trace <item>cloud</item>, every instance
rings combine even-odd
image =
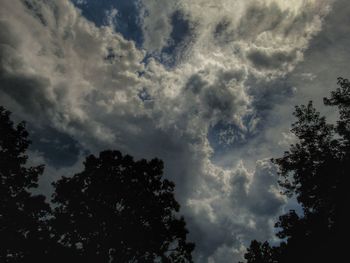
[[[222,0],[213,2],[205,0],[187,1],[166,1],[161,6],[152,0],[145,0],[140,2],[143,9],[141,15],[145,41],[144,48],[153,52],[162,50],[172,41],[171,34],[176,25],[171,23],[171,16],[175,13],[180,13],[191,29],[191,38],[187,39],[190,44],[184,45],[185,49],[181,52],[188,54],[186,62],[197,55],[205,54],[207,60],[214,54],[216,61],[220,59],[220,55],[229,55],[230,63],[246,64],[246,55],[252,50],[265,50],[270,53],[287,53],[294,59],[294,64],[302,58],[301,52],[306,48],[309,40],[320,30],[322,18],[329,10],[329,4],[333,1],[316,1],[312,0],[304,1],[299,0],[288,3],[286,1],[274,0],[250,1],[233,1]],[[190,52],[186,52],[186,48],[190,50]]]
[[[196,262],[226,262],[230,258],[240,260],[245,247],[251,239],[270,239],[272,235],[272,223],[286,202],[278,193],[274,167],[264,159],[279,151],[283,129],[267,129],[273,122],[267,119],[278,104],[284,102],[286,95],[295,94],[285,78],[301,60],[310,40],[320,31],[323,18],[329,10],[331,1],[302,0],[288,1],[277,0],[243,1],[162,1],[144,0],[139,3],[139,15],[144,41],[137,45],[131,40],[127,40],[110,25],[98,26],[84,18],[74,5],[67,0],[55,1],[16,0],[0,2],[0,102],[16,113],[18,117],[28,120],[34,132],[50,142],[51,148],[43,140],[33,145],[33,156],[49,163],[48,172],[56,176],[76,171],[85,152],[95,153],[106,148],[115,148],[139,158],[159,157],[165,161],[166,176],[176,182],[176,194],[190,227],[191,237],[197,244]],[[214,159],[217,148],[213,146],[208,134],[215,131],[220,125],[225,132],[229,126],[242,144],[233,144],[226,156]],[[61,155],[65,144],[74,162],[50,163],[50,159]],[[121,9],[114,12],[119,15]]]
[[[249,60],[254,64],[252,65],[259,69],[274,69],[283,68],[283,66],[287,65],[287,67],[292,60],[293,62],[293,54],[288,54],[281,52],[277,52],[270,54],[268,52],[264,52],[260,50],[254,50],[249,52],[247,56]]]
[[[98,105],[103,108],[118,102],[126,103],[125,98],[133,97],[138,91],[138,71],[142,71],[143,67],[140,63],[144,54],[136,49],[132,42],[125,41],[120,35],[114,34],[110,28],[99,29],[81,17],[71,4],[67,1],[57,4],[51,3],[47,5],[34,1],[35,5],[23,5],[17,1],[12,4],[5,3],[1,16],[4,28],[11,26],[9,39],[14,36],[18,38],[17,47],[9,43],[2,43],[2,85],[1,90],[22,106],[26,103],[32,103],[27,107],[36,107],[35,113],[41,113],[52,119],[52,125],[60,129],[73,133],[78,132],[84,134],[92,133],[107,141],[112,139],[113,135],[107,132],[108,128],[89,116],[90,102]],[[14,21],[12,15],[16,15],[21,18]],[[37,10],[42,10],[39,16]],[[31,6],[36,6],[35,10]],[[28,93],[25,97],[23,93]],[[83,127],[88,132],[83,131]]]
[[[216,167],[209,163],[203,168],[203,176],[202,181],[194,196],[188,200],[189,208],[194,210],[198,216],[193,218],[196,230],[194,234],[199,239],[204,239],[198,244],[202,259],[210,258],[218,260],[213,262],[225,262],[217,259],[223,257],[222,250],[227,251],[231,248],[229,254],[232,258],[232,262],[238,261],[242,255],[241,246],[246,245],[249,241],[257,236],[262,239],[269,239],[271,235],[271,227],[273,220],[281,211],[281,209],[285,202],[284,198],[280,194],[277,185],[274,168],[268,160],[261,160],[256,163],[255,171],[249,172],[242,161],[235,167],[223,170]]]

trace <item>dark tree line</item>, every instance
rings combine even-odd
[[[292,126],[291,131],[296,135],[298,142],[290,146],[290,151],[286,151],[282,157],[272,160],[279,168],[279,183],[287,197],[295,196],[302,209],[302,216],[293,210],[281,216],[275,226],[278,230],[277,237],[283,240],[282,244],[273,247],[267,242],[263,243],[253,240],[244,257],[248,263],[263,263],[330,262],[345,262],[349,258],[347,250],[350,219],[348,210],[349,206],[350,146],[350,83],[347,79],[339,78],[338,83],[339,87],[331,93],[330,98],[324,98],[324,105],[337,107],[339,114],[339,118],[336,124],[328,124],[326,120],[313,106],[311,101],[305,106],[297,106],[294,113],[297,120]]]
[[[35,195],[32,190],[38,187],[38,180],[44,170],[44,166],[29,167],[26,163],[28,158],[26,152],[30,143],[24,121],[15,126],[10,117],[10,112],[0,106],[0,262],[92,262],[96,263],[111,262],[192,262],[191,254],[195,245],[186,241],[187,231],[183,217],[176,217],[180,207],[174,196],[174,183],[163,178],[163,163],[159,159],[135,161],[130,155],[123,155],[117,151],[103,151],[97,156],[91,155],[85,159],[83,171],[71,177],[63,177],[54,183],[54,192],[50,205],[42,195]]]

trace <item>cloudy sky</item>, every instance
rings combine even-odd
[[[335,113],[322,106],[322,98],[335,88],[337,76],[349,77],[350,45],[350,3],[346,0],[95,0],[0,0],[0,104],[13,112],[16,120],[27,120],[33,143],[30,154],[32,163],[46,163],[46,170],[40,189],[49,195],[52,190],[49,183],[63,175],[70,175],[79,170],[85,155],[107,149],[116,149],[139,158],[159,157],[165,161],[165,176],[176,182],[176,197],[179,201],[190,231],[190,239],[196,243],[195,261],[212,263],[237,262],[252,239],[276,241],[273,237],[273,224],[279,214],[296,205],[279,194],[276,171],[268,159],[280,156],[294,140],[289,131],[294,106],[313,100],[319,109],[332,120]]]

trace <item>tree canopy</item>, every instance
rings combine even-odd
[[[27,159],[26,151],[30,143],[24,122],[19,123],[16,127],[10,119],[10,112],[0,107],[0,204],[0,262],[28,262],[31,260],[40,260],[44,258],[47,253],[45,244],[48,240],[46,219],[50,212],[50,207],[45,201],[45,197],[41,195],[36,195],[32,194],[31,190],[37,187],[38,178],[43,172],[44,166],[37,166],[29,167],[26,165]]]
[[[281,216],[275,226],[279,231],[276,236],[284,241],[278,246],[271,248],[269,244],[253,241],[245,256],[248,263],[283,262],[339,262],[346,254],[344,239],[344,233],[349,231],[349,214],[346,208],[349,200],[349,193],[347,189],[349,180],[350,150],[350,84],[347,79],[339,78],[338,82],[339,88],[331,93],[331,97],[324,100],[325,105],[338,107],[339,119],[335,125],[326,122],[326,118],[320,115],[313,106],[312,101],[305,106],[297,106],[294,113],[297,120],[292,126],[291,131],[296,135],[298,142],[290,146],[290,151],[286,151],[282,157],[272,160],[279,168],[279,182],[286,195],[290,197],[295,196],[302,208],[302,216],[293,210]],[[261,254],[265,255],[267,251],[274,251],[263,259],[256,260]]]
[[[28,167],[26,152],[30,143],[24,121],[15,126],[10,119],[10,112],[0,106],[0,262],[154,262],[176,262],[181,263],[192,262],[191,254],[194,248],[194,244],[186,241],[187,231],[184,218],[178,216],[180,206],[174,197],[174,183],[163,178],[163,163],[160,159],[134,161],[132,157],[116,151],[102,151],[98,157],[91,155],[86,158],[83,171],[72,176],[62,178],[55,182],[51,205],[46,203],[44,195],[35,195],[31,192],[38,187],[38,179],[44,171],[44,165]]]
[[[134,161],[132,157],[128,155],[123,156],[119,151],[102,151],[98,157],[91,155],[86,158],[84,171],[71,177],[64,177],[55,183],[55,192],[53,201],[56,206],[54,213],[54,227],[62,238],[61,242],[67,247],[74,247],[82,257],[84,261],[95,262],[155,262],[159,260],[163,262],[192,262],[191,253],[194,247],[192,243],[186,243],[186,236],[188,232],[185,227],[185,222],[183,218],[177,218],[175,213],[179,211],[179,205],[174,198],[174,183],[162,178],[163,170],[163,162],[157,159],[149,161],[144,160]]]

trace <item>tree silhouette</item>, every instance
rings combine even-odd
[[[102,151],[98,157],[91,155],[86,158],[84,170],[70,178],[64,177],[54,184],[55,190],[53,197],[53,202],[56,206],[54,213],[53,227],[60,238],[60,243],[76,253],[82,262],[192,262],[191,253],[194,248],[194,244],[186,242],[186,236],[188,232],[185,227],[185,222],[183,218],[177,218],[175,214],[179,211],[179,205],[174,198],[174,183],[162,178],[163,164],[159,159],[134,161],[132,157],[127,155],[123,156],[119,151]]]
[[[116,151],[104,151],[97,157],[92,155],[86,158],[84,171],[71,177],[63,177],[54,184],[55,190],[52,201],[55,208],[51,210],[50,205],[45,202],[44,196],[32,194],[32,190],[38,187],[38,177],[43,174],[44,165],[30,167],[26,164],[28,159],[26,152],[30,143],[24,121],[15,126],[10,119],[10,112],[0,106],[0,252],[0,262],[149,262],[192,262],[193,244],[186,241],[187,232],[184,219],[176,216],[180,206],[174,198],[174,183],[162,178],[163,164],[159,159],[134,161],[132,157]]]
[[[268,242],[261,243],[255,240],[253,240],[250,245],[250,246],[247,250],[247,252],[244,257],[248,261],[246,262],[255,263],[273,263],[278,262],[277,259],[279,255],[279,250],[270,246]]]
[[[25,153],[30,143],[24,122],[19,123],[16,127],[10,119],[10,112],[0,106],[0,210],[0,262],[33,262],[42,260],[48,253],[47,248],[48,234],[47,230],[46,219],[50,212],[50,208],[42,195],[34,195],[29,191],[37,187],[38,178],[43,172],[44,166],[30,167],[26,166],[27,156]]]
[[[278,165],[279,169],[280,184],[284,190],[285,194],[290,197],[295,196],[302,208],[302,215],[298,215],[293,209],[286,214],[281,216],[275,226],[280,230],[276,235],[285,241],[275,248],[258,246],[253,242],[246,255],[247,263],[257,262],[248,257],[253,252],[258,255],[271,248],[279,253],[271,253],[271,260],[278,262],[340,262],[346,255],[346,243],[344,243],[344,233],[349,233],[349,214],[347,210],[349,195],[347,188],[349,184],[350,146],[350,84],[348,80],[339,77],[338,82],[339,88],[331,93],[331,97],[324,100],[325,105],[337,106],[339,111],[339,119],[336,125],[329,124],[315,109],[310,101],[308,105],[297,106],[294,113],[297,120],[292,126],[291,131],[298,137],[298,142],[290,147],[281,158],[273,159],[272,162]]]

